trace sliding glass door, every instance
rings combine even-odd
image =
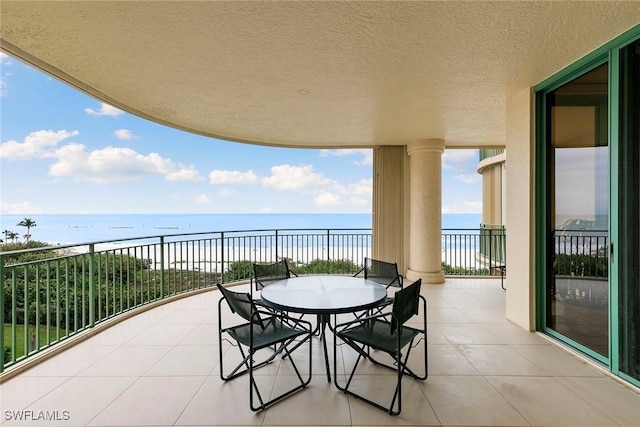
[[[575,345],[598,359],[605,360],[609,357],[609,230],[609,163],[608,124],[608,64],[605,63],[546,94],[547,141],[548,145],[548,172],[547,203],[549,207],[547,225],[547,254],[546,327],[569,340]]]

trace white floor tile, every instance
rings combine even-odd
[[[109,405],[114,399],[125,391],[137,379],[134,377],[75,377],[67,381],[26,408],[36,413],[42,411],[57,412],[56,419],[51,419],[41,424],[40,421],[27,424],[23,421],[7,422],[7,426],[44,425],[48,427],[65,426],[84,426],[97,414]],[[68,414],[68,420],[63,416],[64,412]]]
[[[526,419],[533,426],[565,426],[596,427],[617,426],[617,423],[585,400],[581,398],[554,378],[548,377],[491,377],[487,378],[496,388]]]
[[[426,396],[442,425],[458,425],[515,426],[525,426],[529,425],[523,416],[502,396],[496,390],[484,377],[476,376],[439,376],[429,378],[422,386]]]
[[[154,425],[172,425],[178,420],[184,409],[194,396],[205,381],[206,377],[146,377],[140,378],[130,387],[94,418],[90,421],[89,426],[123,426]]]

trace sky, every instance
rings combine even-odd
[[[0,52],[0,214],[223,213],[372,213],[372,149],[348,149],[334,150],[267,147],[226,141],[195,135],[151,122],[103,103],[11,57]],[[481,177],[476,171],[478,160],[477,150],[446,150],[443,156],[443,213],[481,213]]]

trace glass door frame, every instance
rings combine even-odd
[[[552,220],[550,216],[551,212],[548,197],[550,172],[554,169],[551,164],[550,145],[547,139],[548,134],[547,95],[552,92],[600,66],[609,62],[609,57],[606,53],[591,58],[583,64],[574,64],[574,67],[558,74],[552,81],[547,81],[548,84],[536,86],[536,150],[535,155],[536,187],[535,191],[536,197],[536,249],[535,253],[536,261],[536,277],[542,280],[536,280],[537,306],[536,329],[561,341],[566,343],[592,358],[605,365],[609,366],[613,348],[611,344],[611,327],[609,331],[609,358],[602,355],[547,326],[547,285],[552,280],[551,271],[545,261],[550,259],[549,252],[553,246],[549,240],[553,237],[548,233]],[[608,284],[609,290],[609,326],[612,319],[611,274],[609,274]],[[611,242],[611,218],[613,214],[610,210],[609,217],[609,238]],[[611,144],[608,145],[610,170],[614,170],[611,164]],[[608,123],[612,120],[609,111]],[[610,138],[610,128],[608,124],[608,134]],[[609,190],[611,192],[611,183]]]
[[[619,183],[617,171],[619,170],[619,132],[620,50],[640,38],[640,24],[590,54],[534,87],[535,102],[534,113],[535,117],[534,174],[534,225],[535,229],[534,272],[536,311],[536,329],[571,346],[606,366],[613,373],[638,386],[640,382],[619,371],[619,294],[618,253],[615,249],[619,234],[618,220],[619,212]],[[607,62],[609,67],[608,105],[609,167],[609,279],[609,358],[605,357],[557,332],[547,327],[547,283],[551,278],[547,263],[550,247],[549,240],[550,211],[547,196],[551,166],[547,136],[547,106],[546,98],[549,93]]]

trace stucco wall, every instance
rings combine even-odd
[[[529,330],[535,330],[535,313],[533,275],[533,130],[533,91],[528,88],[509,98],[507,102],[507,119],[506,134],[508,159],[506,171],[507,176],[506,183],[507,276],[506,315],[508,319]]]

